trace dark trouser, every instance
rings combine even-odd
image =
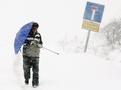
[[[30,73],[31,75],[30,70],[32,67],[33,75],[32,84],[34,85],[38,85],[39,81],[39,58],[35,57],[31,57],[23,56],[23,64],[24,76],[25,80],[29,80],[30,78]]]

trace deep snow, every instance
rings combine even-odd
[[[30,81],[30,85],[27,86],[25,85],[24,84],[23,72],[22,67],[22,59],[19,54],[16,58],[13,64],[11,63],[9,63],[9,68],[6,69],[2,68],[7,71],[5,72],[3,72],[3,77],[1,74],[1,84],[2,86],[0,88],[3,90],[34,90],[32,89],[41,90],[76,90],[74,89],[79,90],[81,89],[86,90],[119,90],[121,89],[120,85],[121,77],[121,66],[119,62],[116,62],[105,60],[100,59],[100,58],[88,53],[84,54],[83,53],[79,54],[64,54],[56,55],[51,53],[44,50],[41,51],[40,66],[40,73],[39,71],[40,77],[40,86],[36,88],[32,88],[31,83],[31,79]]]

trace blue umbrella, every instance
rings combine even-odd
[[[26,24],[17,32],[14,42],[14,48],[15,54],[19,54],[18,53],[21,48],[21,47],[24,43],[32,27],[33,22],[31,22]]]

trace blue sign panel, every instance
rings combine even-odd
[[[86,9],[85,10],[84,17],[82,18],[96,22],[99,22],[100,24],[101,21],[104,9],[104,5],[102,5],[90,2],[87,2]]]

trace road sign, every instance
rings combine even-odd
[[[90,33],[91,31],[90,30],[97,32],[99,31],[99,27],[101,22],[104,9],[104,5],[102,5],[90,2],[89,3],[88,1],[86,6],[84,15],[83,20],[82,28],[89,30],[88,33],[85,45],[84,52],[86,52],[88,44]]]
[[[87,2],[87,4],[85,10],[84,17],[83,18],[84,20],[83,21],[82,28],[94,31],[98,32],[99,31],[99,27],[101,22],[104,9],[104,5],[99,4],[90,2]]]
[[[99,31],[99,28],[100,24],[98,23],[87,20],[83,20],[82,28],[89,30],[91,30],[97,32]]]
[[[100,23],[101,22],[102,16],[103,15],[103,11],[104,11],[104,5],[96,4],[97,3],[87,2],[86,9],[85,9],[84,17],[83,18],[88,20],[90,20],[95,22],[99,22]],[[94,17],[93,20],[92,19],[93,14],[94,14]],[[94,12],[95,11],[95,12]],[[94,12],[94,13],[93,12]]]

